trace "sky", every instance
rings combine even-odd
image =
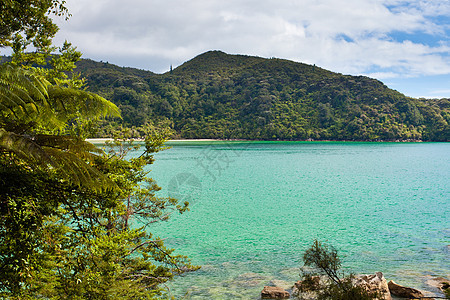
[[[56,19],[60,29],[54,41],[58,46],[67,40],[75,45],[85,58],[162,73],[176,67],[200,54],[210,50],[220,50],[230,54],[242,54],[269,58],[273,57],[311,64],[339,73],[353,75],[364,75],[381,80],[389,87],[412,97],[441,98],[450,98],[450,0],[221,0],[67,0],[67,5],[72,16],[67,22],[62,19]]]

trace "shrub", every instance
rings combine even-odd
[[[331,300],[369,300],[378,298],[380,294],[367,291],[364,287],[354,284],[354,275],[351,274],[347,275],[341,270],[341,261],[335,248],[319,241],[315,240],[312,246],[306,250],[303,256],[304,265],[313,268],[312,271],[307,271],[303,267],[302,278],[302,287],[306,288],[311,287],[317,292],[317,298],[320,300],[324,299]],[[316,280],[314,280],[315,276],[319,276],[326,278],[321,280],[319,285]]]

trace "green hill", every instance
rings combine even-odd
[[[127,127],[139,126],[147,122],[169,121],[181,138],[199,138],[289,140],[319,139],[324,140],[417,140],[450,141],[450,99],[414,99],[388,88],[380,81],[362,76],[350,76],[331,72],[315,66],[279,59],[269,59],[240,55],[231,55],[218,51],[211,51],[200,55],[169,72],[161,74],[86,60],[79,61],[77,70],[87,78],[89,90],[99,93],[115,103],[122,109],[123,122]]]

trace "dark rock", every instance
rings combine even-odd
[[[419,299],[425,297],[423,293],[420,291],[416,289],[408,287],[405,287],[397,284],[391,280],[388,284],[389,289],[391,294],[398,297],[412,299]]]
[[[288,299],[290,296],[289,292],[279,287],[267,286],[265,286],[261,293],[261,298],[264,299]]]

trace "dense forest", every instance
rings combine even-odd
[[[193,138],[287,140],[405,140],[450,141],[450,99],[413,99],[389,88],[377,80],[362,76],[352,76],[331,72],[316,66],[273,58],[269,59],[240,55],[231,55],[218,51],[211,51],[200,55],[165,74],[157,74],[147,71],[119,67],[108,63],[82,60],[77,63],[77,71],[87,78],[87,90],[100,94],[120,107],[123,119],[110,120],[99,129],[98,136],[108,135],[112,129],[120,125],[131,128],[137,128],[147,123],[171,125],[179,138]]]

